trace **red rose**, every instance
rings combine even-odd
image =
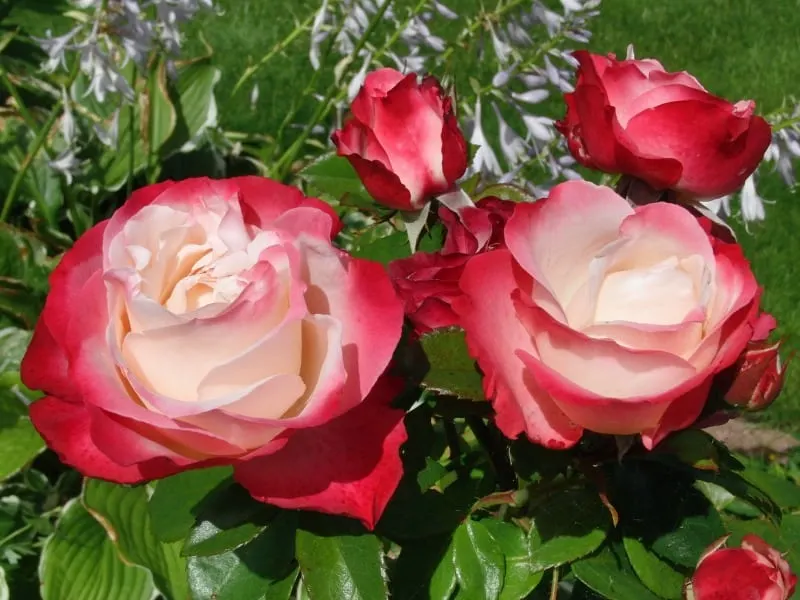
[[[351,106],[352,115],[332,137],[339,156],[346,156],[357,172],[367,190],[377,202],[398,210],[417,211],[424,206],[428,198],[446,192],[466,170],[468,156],[466,142],[454,116],[451,98],[444,97],[437,79],[427,76],[419,84],[415,74],[403,75],[394,69],[383,68],[369,74]]]
[[[197,179],[153,185],[137,191],[110,219],[93,227],[67,252],[51,278],[51,291],[22,366],[23,381],[49,395],[31,405],[31,419],[44,438],[63,460],[88,476],[124,483],[140,482],[211,464],[233,464],[235,476],[256,498],[284,507],[305,508],[357,517],[372,527],[402,476],[398,450],[405,437],[401,411],[388,408],[394,390],[379,381],[401,336],[402,308],[381,265],[353,258],[332,246],[331,241],[341,224],[326,203],[304,197],[298,190],[263,178],[245,177],[219,181]]]
[[[531,440],[555,449],[575,445],[584,429],[607,434],[640,434],[649,448],[670,432],[689,426],[697,419],[706,401],[714,375],[733,364],[751,338],[758,308],[759,288],[739,246],[710,236],[708,224],[678,205],[661,202],[634,208],[610,189],[578,180],[557,185],[546,200],[517,204],[505,228],[505,247],[470,258],[459,281],[463,295],[453,300],[453,308],[465,332],[469,349],[483,372],[486,397],[493,401],[500,429],[512,439],[524,431]]]
[[[580,64],[575,91],[566,95],[567,111],[565,118],[556,125],[567,138],[570,149],[575,158],[585,166],[612,173],[621,173],[642,179],[656,189],[674,189],[701,197],[715,197],[730,193],[738,189],[759,164],[771,140],[771,129],[765,120],[753,114],[755,104],[751,101],[741,101],[735,104],[708,93],[696,79],[687,73],[669,73],[655,60],[623,60],[578,51],[574,54]]]
[[[451,306],[454,299],[461,295],[459,281],[465,264],[472,255],[503,245],[503,230],[506,222],[513,212],[515,203],[488,196],[478,201],[476,206],[463,207],[457,213],[443,206],[439,210],[439,216],[445,225],[447,233],[441,252],[431,253],[416,253],[408,258],[396,260],[389,264],[389,273],[397,291],[404,302],[406,315],[413,324],[417,333],[422,334],[440,328],[458,325],[458,319]]]
[[[719,548],[725,539],[713,545],[700,560],[695,573],[687,587],[687,600],[788,600],[794,592],[797,579],[779,551],[771,547],[762,539],[755,535],[750,534],[743,537],[741,548]]]

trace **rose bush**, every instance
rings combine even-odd
[[[418,335],[440,328],[458,325],[459,321],[451,306],[454,299],[461,294],[459,282],[464,266],[471,256],[503,245],[503,231],[506,222],[513,212],[514,203],[491,196],[479,200],[475,206],[466,206],[455,212],[443,206],[437,212],[447,231],[443,246],[440,252],[426,253],[418,252],[407,258],[395,260],[388,265],[389,273],[398,293],[404,302],[406,315],[412,323]]]
[[[465,330],[470,351],[485,374],[485,393],[494,403],[499,428],[512,439],[524,431],[532,441],[560,449],[577,443],[584,429],[607,434],[641,434],[646,447],[652,447],[668,433],[691,425],[705,404],[714,375],[734,363],[750,340],[758,317],[759,289],[739,246],[709,236],[710,227],[681,206],[661,202],[634,209],[612,190],[581,181],[558,184],[544,201],[518,204],[504,231],[507,248],[477,255],[466,264],[460,283],[463,293],[452,304]]]
[[[687,589],[687,600],[788,600],[794,592],[797,578],[791,571],[789,565],[778,550],[770,546],[762,539],[756,535],[748,534],[743,537],[740,548],[721,548],[719,543],[714,545],[701,557],[694,575]]]
[[[362,87],[351,106],[351,115],[340,130],[334,132],[332,138],[339,155],[347,157],[371,195],[378,202],[397,210],[414,211],[422,209],[428,198],[446,192],[466,170],[468,156],[466,142],[453,112],[452,100],[444,95],[437,80],[429,76],[418,82],[416,73],[404,75],[394,69],[384,68],[369,73]]]
[[[188,468],[216,464],[234,464],[236,478],[257,498],[283,507],[301,507],[356,516],[372,527],[401,477],[398,449],[405,438],[401,411],[388,408],[397,386],[381,381],[401,334],[402,308],[381,265],[350,257],[330,244],[341,225],[327,204],[303,196],[298,190],[263,178],[247,177],[226,180],[195,179],[153,185],[137,191],[112,217],[89,230],[64,257],[52,276],[50,295],[22,365],[22,378],[28,387],[44,390],[47,396],[31,405],[31,417],[37,429],[64,461],[89,476],[128,484],[163,477]]]
[[[585,166],[611,173],[621,173],[641,179],[656,189],[674,189],[701,197],[716,197],[736,191],[758,165],[771,141],[771,128],[763,118],[754,115],[753,101],[741,101],[734,104],[707,92],[695,78],[684,72],[669,74],[656,59],[617,61],[612,55],[608,57],[577,51],[574,55],[580,64],[575,91],[565,95],[567,107],[566,117],[556,125],[566,137],[573,156]]]

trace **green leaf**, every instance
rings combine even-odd
[[[459,586],[460,598],[496,600],[500,597],[505,573],[505,562],[503,553],[498,543],[491,535],[486,527],[480,522],[469,519],[456,530],[453,540],[454,552],[453,557],[456,575]]]
[[[184,558],[180,556],[180,543],[162,544],[154,535],[147,507],[147,491],[144,486],[128,487],[88,478],[85,483],[82,497],[85,508],[105,527],[125,561],[150,569],[157,589],[169,600],[184,600],[189,594],[188,584],[186,580],[186,563]]]
[[[157,153],[172,135],[175,129],[177,120],[177,111],[170,98],[167,82],[166,61],[162,59],[154,70],[149,75],[147,100],[148,104],[146,135],[148,151],[151,155]]]
[[[682,596],[685,577],[646,548],[644,544],[638,539],[626,537],[623,542],[627,556],[635,573],[649,589],[659,596],[669,600],[680,600]]]
[[[152,579],[146,569],[127,565],[121,561],[111,540],[104,529],[84,508],[77,500],[72,500],[65,506],[54,533],[46,542],[42,552],[39,570],[41,581],[42,600],[149,600],[154,594]]]
[[[576,562],[572,564],[572,571],[576,577],[588,587],[606,598],[617,600],[660,600],[635,575],[623,555],[614,551],[610,545],[605,545],[599,552]]]
[[[10,600],[10,591],[8,586],[4,569],[0,565],[0,600]]]
[[[188,576],[192,598],[196,600],[262,600],[269,591],[268,598],[280,598],[288,586],[290,593],[297,575],[293,565],[296,524],[296,513],[284,510],[254,539],[240,548],[211,556],[191,556],[188,561]]]
[[[596,550],[606,538],[611,527],[611,517],[596,490],[586,487],[579,487],[561,491],[547,497],[532,514],[534,526],[530,534],[531,552],[531,563],[533,571],[543,571],[575,560]]]
[[[422,383],[423,387],[441,393],[455,396],[466,399],[480,401],[484,400],[482,378],[476,367],[474,360],[469,354],[463,330],[451,329],[449,330],[440,330],[422,337],[421,343],[427,356],[430,368]]]
[[[298,172],[298,176],[318,190],[332,197],[341,202],[354,204],[358,206],[366,206],[373,205],[374,201],[364,187],[360,179],[348,160],[335,154],[327,154],[311,162]]]
[[[143,169],[147,163],[147,156],[141,133],[142,123],[141,112],[137,106],[125,106],[121,108],[118,123],[118,137],[116,149],[105,148],[97,163],[98,182],[105,190],[116,191],[124,185],[128,178],[131,165],[131,153],[133,157],[133,174],[137,173]]]
[[[213,65],[212,57],[205,57],[178,68],[178,76],[175,81],[169,88],[170,98],[177,111],[177,122],[173,134],[161,148],[161,155],[165,157],[179,151],[187,151],[194,148],[198,139],[211,127],[217,124],[217,105],[215,95],[215,88],[221,77],[221,71]]]
[[[31,336],[30,332],[14,328],[5,328],[0,330],[0,482],[17,472],[33,460],[44,449],[45,444],[33,426],[28,415],[27,402],[34,396],[21,382],[19,374],[20,361],[29,343]]]
[[[486,187],[474,196],[473,199],[476,202],[483,198],[492,197],[496,197],[502,200],[506,200],[514,202],[534,202],[537,198],[520,186],[509,184],[494,184]]]
[[[394,600],[449,600],[456,587],[456,577],[453,562],[453,547],[450,536],[428,537],[403,544],[399,558],[392,566],[389,579],[390,597]]]
[[[275,508],[254,500],[242,486],[232,485],[214,494],[202,505],[197,524],[186,539],[182,552],[184,556],[214,555],[233,550],[247,543],[264,530],[276,512]]]
[[[717,471],[720,467],[722,457],[720,451],[720,444],[711,435],[704,431],[696,429],[687,429],[671,435],[656,447],[655,452],[671,454],[684,463],[697,469],[704,470]]]
[[[280,580],[271,583],[263,595],[259,600],[289,600],[291,597],[299,576],[299,567],[295,567],[287,576]]]
[[[355,247],[352,252],[353,257],[364,258],[379,262],[385,265],[392,261],[410,256],[410,251],[408,239],[405,232],[395,231],[387,235],[382,235],[378,236],[379,232],[376,228],[372,228],[365,233],[358,239]]]
[[[523,530],[513,524],[493,519],[487,519],[481,522],[487,529],[502,551],[505,558],[505,575],[499,600],[519,600],[527,597],[542,580],[544,572],[535,572],[531,568],[529,543]]]
[[[791,509],[800,507],[800,487],[789,481],[771,474],[761,469],[754,468],[750,468],[740,473],[744,478],[770,497],[775,503],[783,509]]]
[[[187,471],[158,481],[155,485],[155,489],[148,502],[148,509],[154,534],[161,542],[172,542],[182,540],[188,535],[196,520],[196,515],[201,504],[212,490],[227,486],[232,482],[231,477],[232,469],[228,467],[214,467]]]
[[[620,514],[620,526],[625,537],[640,540],[662,559],[677,568],[684,567],[687,574],[693,570],[703,552],[710,544],[724,535],[725,531],[719,513],[703,494],[694,487],[695,482],[689,474],[655,462],[628,461],[619,466],[613,476],[611,500]],[[693,470],[694,474],[704,474],[708,471]]]
[[[296,541],[296,554],[305,585],[312,600],[340,600],[344,589],[350,600],[378,600],[388,597],[387,586],[383,576],[384,567],[381,542],[376,536],[368,533],[354,523],[344,519],[315,515],[309,515],[304,527],[298,530]]]

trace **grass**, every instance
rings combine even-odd
[[[800,25],[800,0],[672,0],[663,3],[644,0],[604,0],[600,16],[592,24],[594,35],[590,47],[595,52],[624,54],[627,44],[633,43],[639,57],[657,57],[669,70],[687,70],[699,78],[710,91],[730,99],[753,98],[763,114],[778,109],[785,96],[797,92],[796,82],[800,80],[797,35]],[[188,36],[197,52],[201,47],[196,35],[200,31],[213,47],[224,76],[220,86],[222,123],[231,129],[269,134],[277,129],[310,75],[307,39],[300,38],[288,52],[275,58],[251,80],[259,86],[259,99],[254,109],[249,106],[250,85],[231,99],[228,94],[245,67],[265,54],[294,27],[295,19],[303,19],[318,2],[314,0],[297,0],[289,4],[280,0],[220,0],[225,14],[197,20]],[[780,334],[788,338],[787,347],[800,351],[800,287],[794,283],[795,264],[800,261],[800,194],[787,189],[775,176],[767,177],[761,192],[776,203],[768,207],[766,222],[752,226],[747,233],[739,223],[735,225],[758,278],[765,289],[764,307],[780,320]],[[800,432],[800,366],[790,371],[782,398],[759,418],[787,430]],[[456,80],[462,82],[482,70],[474,58],[460,56]],[[477,3],[471,0],[450,0],[449,5],[465,14]],[[315,104],[307,98],[297,118],[308,118]]]

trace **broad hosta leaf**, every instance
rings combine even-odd
[[[403,544],[400,556],[393,566],[389,580],[391,598],[395,600],[449,600],[456,586],[456,578],[453,560],[453,547],[450,536],[436,536]]]
[[[263,531],[269,522],[275,515],[278,510],[253,499],[245,489],[238,485],[232,485],[210,496],[200,510],[197,524],[185,540],[182,552],[183,556],[209,556],[233,550],[247,543]]]
[[[359,206],[368,206],[375,203],[364,187],[355,171],[346,158],[333,154],[327,154],[310,163],[299,172],[298,176],[320,192],[328,195],[345,204],[353,204]]]
[[[348,598],[352,600],[378,600],[388,597],[387,586],[383,576],[384,569],[381,543],[379,539],[348,520],[314,515],[309,515],[305,526],[297,531],[296,555],[307,591],[312,600],[340,600],[344,589]]]
[[[457,580],[459,585],[459,596],[465,599],[476,599],[497,600],[500,596],[505,575],[505,559],[500,546],[481,522],[469,519],[456,530],[453,540],[454,553],[453,558]]]
[[[488,519],[481,522],[487,529],[502,551],[505,559],[505,574],[499,600],[520,600],[527,597],[536,587],[543,578],[543,571],[536,572],[531,569],[530,554],[530,548],[524,532],[518,527],[510,523],[492,519]]]
[[[261,600],[265,598],[286,598],[290,593],[297,575],[294,564],[294,543],[296,528],[296,513],[284,511],[271,522],[269,526],[250,542],[234,550],[211,556],[191,556],[188,561],[188,569],[191,597],[195,600]]]
[[[148,151],[152,154],[157,153],[172,135],[177,123],[177,112],[168,92],[166,61],[160,60],[157,66],[150,75],[148,94],[146,98],[148,103],[146,113],[146,134]]]
[[[637,577],[632,571],[623,554],[614,550],[610,545],[605,545],[599,552],[576,562],[572,564],[572,571],[578,579],[588,587],[606,598],[614,600],[659,600],[659,597],[652,593]]]
[[[217,105],[215,95],[215,88],[221,76],[221,71],[212,65],[212,57],[206,57],[179,67],[179,74],[173,85],[169,87],[170,98],[177,111],[177,121],[173,134],[160,149],[163,157],[178,151],[187,151],[193,149],[204,132],[217,124]]]
[[[683,584],[685,580],[684,575],[678,572],[645,547],[639,539],[625,537],[623,541],[625,550],[634,572],[649,589],[659,596],[668,600],[680,600],[682,596]]]
[[[488,197],[496,197],[500,199],[515,202],[533,202],[537,198],[523,188],[519,186],[511,184],[494,184],[486,187],[474,196],[473,200],[477,202],[479,200]]]
[[[188,584],[186,580],[186,563],[184,558],[180,556],[180,543],[163,544],[153,534],[150,517],[147,508],[147,491],[144,486],[129,487],[87,478],[83,492],[83,502],[88,511],[106,528],[123,558],[130,563],[143,566],[151,571],[156,588],[169,600],[184,600],[189,594]]]
[[[209,468],[186,471],[159,481],[155,485],[155,489],[148,502],[148,510],[154,535],[163,542],[172,542],[184,539],[189,533],[195,522],[200,505],[213,490],[231,483],[232,468],[228,467]]]
[[[471,356],[469,355],[463,331],[453,329],[439,331],[423,336],[421,342],[430,364],[430,368],[423,381],[423,386],[434,391],[472,400],[484,400],[482,378]]]
[[[103,528],[84,508],[76,499],[66,505],[54,533],[45,544],[41,557],[39,570],[41,582],[42,600],[151,600],[154,591],[152,579],[147,570],[140,567],[127,565],[121,561],[111,540]]]
[[[642,541],[647,548],[676,567],[684,567],[687,573],[693,569],[705,548],[726,533],[718,512],[705,496],[695,488],[693,479],[684,473],[654,462],[640,462],[630,461],[621,465],[614,474],[612,501],[620,514],[620,526],[625,536]],[[708,472],[696,470],[697,475]]]
[[[596,490],[585,487],[578,487],[550,495],[533,514],[534,527],[530,532],[531,553],[531,563],[533,571],[541,571],[573,561],[594,551],[603,543],[612,525],[609,511],[603,504]]]

